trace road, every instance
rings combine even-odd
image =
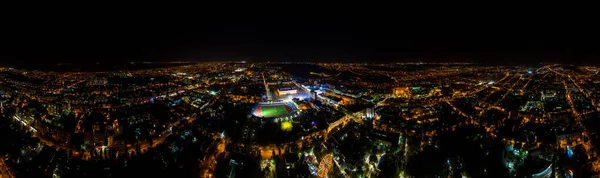
[[[11,169],[5,164],[5,160],[4,157],[0,157],[0,178],[13,178],[15,177]]]
[[[597,155],[597,150],[591,142],[591,138],[588,138],[590,134],[586,125],[582,121],[582,114],[577,112],[575,105],[572,99],[571,93],[567,84],[566,81],[562,81],[564,86],[567,97],[566,97],[568,102],[571,107],[573,117],[575,118],[576,124],[579,128],[580,127],[583,131],[582,135],[584,139],[582,140],[587,140],[580,143],[585,150],[587,156],[590,161],[593,171],[600,172],[600,161]],[[565,77],[570,81],[582,92],[584,92],[571,77],[572,76],[564,74],[552,69],[551,67],[547,66],[546,68],[556,74],[560,76]],[[589,95],[585,94],[591,102],[594,98],[589,98]],[[595,106],[598,111],[597,105],[595,105]]]

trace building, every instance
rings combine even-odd
[[[278,96],[288,95],[292,95],[297,93],[297,89],[296,89],[292,87],[281,87],[276,90]]]
[[[549,91],[545,92],[541,92],[541,95],[542,101],[551,100],[555,98],[556,94],[554,91]]]
[[[548,161],[544,161],[544,163],[536,163],[539,164],[550,164],[547,166],[543,166],[543,169],[542,169],[538,172],[531,175],[532,178],[547,178],[551,177],[552,173],[553,173],[552,168],[552,164]],[[539,166],[541,165],[536,165]]]
[[[397,87],[399,88],[394,88],[393,91],[393,95],[396,97],[409,97],[411,96],[411,92],[409,88],[407,87]]]
[[[375,108],[373,107],[370,107],[366,108],[366,113],[365,111],[366,117],[369,120],[373,120],[371,119],[375,118]]]
[[[108,145],[107,140],[106,134],[104,133],[94,133],[93,136],[93,140],[95,145],[98,146],[106,146]]]
[[[317,99],[317,92],[313,90],[311,90],[310,93],[310,98],[312,102],[316,101]]]

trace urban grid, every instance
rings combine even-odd
[[[4,67],[0,70],[0,178],[31,177],[228,177],[269,177],[273,178],[300,177],[330,177],[598,177],[600,170],[598,127],[600,123],[600,72],[598,67],[557,64],[521,65],[488,65],[465,63],[384,63],[241,62],[129,63],[133,66],[156,65],[160,67],[121,69],[100,72],[88,71],[47,71]]]

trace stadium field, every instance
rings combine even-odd
[[[263,106],[261,109],[261,115],[265,117],[269,117],[273,116],[284,115],[288,113],[288,112],[284,106],[285,105],[279,105],[275,106]]]
[[[259,103],[258,105],[253,108],[252,113],[254,116],[260,117],[264,117],[269,118],[285,116],[296,111],[296,109],[293,104],[285,103]]]

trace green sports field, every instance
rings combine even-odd
[[[261,108],[261,112],[262,116],[267,117],[282,115],[287,114],[287,112],[284,106],[282,105],[278,105],[280,106],[264,106]]]

